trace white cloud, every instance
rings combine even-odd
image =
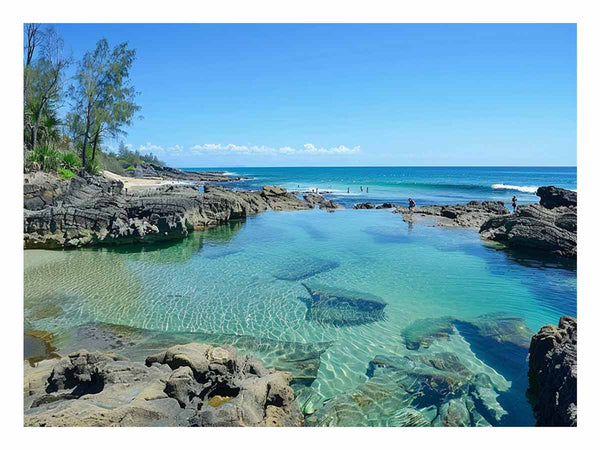
[[[199,154],[205,152],[226,152],[244,154],[279,155],[300,154],[318,154],[322,155],[341,154],[353,154],[360,151],[360,146],[349,148],[343,145],[330,148],[319,148],[312,144],[308,143],[300,148],[295,148],[288,146],[276,148],[264,146],[252,146],[229,144],[208,144],[196,145],[190,148],[193,154]]]
[[[163,147],[148,142],[145,144],[143,144],[138,147],[138,151],[142,153],[148,153],[152,152],[153,153],[160,152],[164,151]]]
[[[183,151],[184,147],[176,144],[177,145],[175,145],[168,147],[168,150],[173,152],[177,152],[178,153]]]

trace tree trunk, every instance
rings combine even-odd
[[[93,142],[92,157],[92,161],[96,160],[95,159],[96,148],[99,136],[99,129],[95,134]]]
[[[32,150],[36,150],[35,149],[37,145],[37,140],[38,132],[41,120],[41,110],[37,113],[37,117],[32,129]]]

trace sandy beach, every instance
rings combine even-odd
[[[182,183],[177,181],[171,180],[165,180],[159,177],[145,178],[137,178],[122,176],[116,174],[109,171],[104,170],[102,173],[105,177],[123,182],[124,188],[133,190],[137,190],[142,189],[164,185],[180,184]]]

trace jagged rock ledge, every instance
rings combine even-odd
[[[329,202],[320,196],[312,196],[310,201],[300,199],[283,188],[275,186],[264,186],[261,191],[235,191],[221,186],[206,185],[202,193],[195,186],[177,185],[162,186],[129,193],[125,192],[121,182],[83,173],[69,180],[63,180],[47,173],[35,172],[24,176],[24,248],[64,248],[91,245],[110,245],[160,241],[185,238],[192,230],[214,226],[241,219],[268,210],[283,211],[312,209],[316,203],[326,208],[338,206],[333,202]]]
[[[553,325],[545,326],[532,338],[529,353],[529,391],[534,403],[534,410],[537,426],[577,426],[577,319],[569,316],[562,316],[557,327]]]
[[[162,178],[166,180],[182,180],[200,182],[227,182],[243,180],[249,178],[229,175],[225,172],[209,172],[187,171],[183,171],[179,169],[148,163],[135,165],[133,172],[131,170],[131,176],[138,178]],[[128,163],[124,163],[124,168],[128,168]]]
[[[303,426],[303,417],[295,401],[293,389],[289,386],[291,375],[287,372],[265,369],[260,361],[247,356],[240,356],[231,346],[215,347],[205,344],[192,343],[185,345],[176,345],[146,359],[145,364],[130,361],[114,353],[93,353],[81,350],[59,360],[46,360],[33,367],[25,366],[24,417],[26,426]]]
[[[536,193],[540,198],[541,203],[519,206],[515,214],[488,218],[480,227],[481,238],[497,241],[512,247],[521,248],[573,259],[577,257],[577,192],[551,186],[539,187]]]

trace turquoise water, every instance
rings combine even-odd
[[[418,204],[447,203],[464,203],[471,200],[496,200],[509,202],[515,194],[521,203],[538,202],[535,192],[538,186],[552,185],[569,189],[577,189],[577,167],[288,167],[286,168],[242,168],[184,169],[188,170],[219,170],[251,178],[247,180],[229,184],[232,188],[251,189],[258,189],[263,185],[280,185],[292,190],[304,190],[317,189],[332,192],[329,197],[348,207],[358,202],[370,201],[375,202],[391,201],[406,204],[408,197],[412,197]]]
[[[167,332],[229,333],[299,343],[333,342],[321,357],[321,365],[311,390],[318,402],[337,398],[366,384],[369,363],[377,354],[390,357],[451,351],[473,372],[487,374],[493,381],[501,405],[507,412],[502,425],[532,425],[533,417],[525,396],[527,364],[522,353],[493,358],[474,346],[457,330],[446,339],[435,340],[429,348],[408,349],[402,332],[416,320],[449,316],[466,321],[485,313],[500,312],[523,318],[528,329],[536,331],[545,324],[556,323],[562,314],[576,315],[576,267],[562,261],[545,261],[483,245],[476,230],[434,228],[425,221],[410,225],[387,210],[343,210],[333,213],[313,210],[296,212],[267,212],[240,222],[194,234],[182,242],[164,245],[59,251],[25,251],[25,327],[59,332],[93,320]],[[353,326],[339,326],[307,318],[307,292],[302,282],[319,282],[328,286],[359,291],[375,295],[387,302],[384,319]],[[382,412],[379,417],[370,413],[357,420],[356,425],[388,425],[394,421]]]

